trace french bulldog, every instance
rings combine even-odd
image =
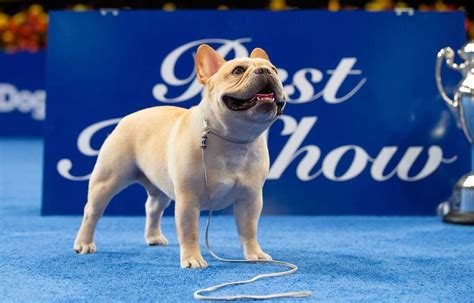
[[[204,85],[202,100],[198,105],[188,109],[170,106],[161,106],[145,109],[124,117],[102,145],[89,182],[87,201],[82,222],[74,242],[74,250],[81,254],[96,253],[96,247],[93,240],[95,227],[112,197],[131,184],[138,183],[143,185],[148,195],[145,205],[146,215],[145,240],[148,245],[167,245],[168,241],[162,233],[160,225],[163,212],[169,205],[171,200],[175,200],[175,213],[176,227],[180,248],[180,264],[182,268],[204,268],[208,265],[201,255],[198,233],[198,223],[201,210],[209,209],[211,201],[213,209],[221,209],[233,204],[237,227],[244,255],[247,260],[265,259],[270,260],[271,256],[263,251],[257,240],[257,226],[262,208],[262,189],[269,170],[269,157],[265,133],[285,105],[286,97],[277,70],[263,49],[255,48],[249,58],[239,58],[228,61],[208,45],[200,45],[195,56],[195,71],[199,82]],[[205,155],[208,185],[206,190],[200,144],[205,120],[210,130]]]

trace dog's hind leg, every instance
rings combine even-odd
[[[93,241],[94,233],[97,223],[111,199],[130,183],[113,176],[106,178],[97,180],[91,179],[88,192],[88,199],[84,209],[84,216],[74,244],[74,250],[78,253],[82,254],[95,253],[96,249],[95,243]]]
[[[114,134],[111,134],[102,147],[90,179],[88,191],[87,202],[85,206],[83,219],[75,240],[74,249],[77,253],[85,254],[90,253],[94,253],[96,249],[93,239],[96,225],[110,201],[115,195],[129,185],[137,181],[137,169],[134,163],[134,160],[129,157],[130,151],[122,146],[121,141],[114,138]]]
[[[161,220],[165,209],[170,205],[171,199],[165,194],[150,182],[144,176],[140,181],[146,189],[148,196],[145,204],[146,214],[145,237],[145,241],[149,246],[158,245],[168,245],[168,241],[161,231]]]

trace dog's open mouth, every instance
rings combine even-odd
[[[266,85],[266,86],[259,90],[255,95],[250,98],[246,99],[241,99],[226,95],[223,96],[223,101],[227,107],[231,110],[236,111],[242,111],[247,110],[255,106],[259,102],[271,102],[275,101],[274,92],[270,85]]]
[[[267,85],[260,90],[251,98],[258,101],[268,102],[272,102],[275,100],[274,95],[273,89],[268,85]]]

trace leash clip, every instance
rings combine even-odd
[[[210,130],[208,126],[208,123],[206,119],[204,119],[204,126],[202,131],[200,147],[203,149],[205,149],[207,146],[208,132],[209,134]]]
[[[203,150],[204,149],[207,147],[207,134],[203,134],[201,137],[201,142],[200,146]]]

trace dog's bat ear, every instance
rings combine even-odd
[[[201,84],[205,84],[211,76],[215,74],[224,63],[226,62],[222,56],[212,48],[209,45],[203,44],[198,47],[197,52],[195,58],[195,68],[198,79]]]
[[[250,55],[250,58],[259,58],[264,59],[270,61],[270,60],[267,54],[263,49],[259,48],[254,48]]]

